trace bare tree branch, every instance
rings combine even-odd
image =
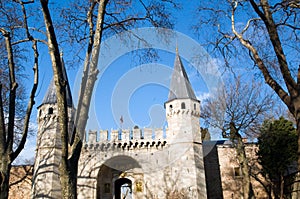
[[[30,95],[27,107],[24,123],[23,131],[21,139],[19,144],[16,150],[15,151],[12,155],[12,160],[14,160],[20,153],[24,148],[28,133],[29,126],[30,122],[30,118],[32,111],[33,106],[35,103],[34,98],[35,100],[35,95],[37,90],[38,84],[38,69],[39,71],[38,58],[39,54],[38,52],[37,43],[34,39],[33,42],[32,48],[34,52],[34,67],[33,65],[34,77],[33,84]]]

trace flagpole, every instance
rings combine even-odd
[[[121,114],[120,121],[120,128],[122,131],[123,118],[123,116]]]

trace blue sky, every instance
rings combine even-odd
[[[123,56],[108,67],[101,77],[96,92],[96,106],[97,117],[101,128],[107,129],[119,127],[119,119],[122,115],[124,121],[123,128],[129,128],[135,125],[142,127],[155,127],[153,128],[163,127],[165,119],[164,102],[166,102],[168,98],[170,79],[175,55],[167,52],[159,51],[159,53],[162,57],[162,60],[158,62],[145,64],[136,66],[130,64],[127,57]],[[205,84],[202,79],[200,74],[188,63],[184,62],[185,67],[188,71],[189,76],[196,93],[199,95],[203,94],[208,91]],[[125,106],[128,110],[130,118],[126,117],[126,112],[123,113],[113,109],[120,109]],[[126,93],[122,94],[118,89],[119,89]],[[133,121],[126,121],[129,119]]]
[[[97,120],[98,125],[94,125],[94,123],[91,119],[87,129],[99,130],[102,129],[115,129],[120,127],[120,116],[124,118],[123,128],[129,128],[135,125],[142,127],[151,127],[155,128],[165,126],[165,114],[163,106],[164,102],[167,101],[168,93],[168,87],[175,57],[175,48],[177,44],[181,57],[193,88],[196,94],[199,98],[208,96],[211,91],[207,85],[208,80],[203,78],[200,70],[206,70],[207,73],[215,73],[209,65],[202,68],[201,64],[193,62],[192,58],[187,55],[192,54],[196,54],[199,52],[193,52],[193,48],[191,48],[186,40],[193,40],[197,44],[202,35],[196,35],[191,28],[195,23],[197,1],[182,1],[182,8],[174,13],[176,20],[174,30],[182,35],[175,38],[167,48],[163,49],[158,49],[159,61],[148,63],[141,65],[134,61],[130,53],[124,53],[113,59],[111,63],[107,63],[106,69],[100,73],[99,80],[95,89],[95,106],[91,108],[95,115],[90,117]],[[47,51],[40,52],[40,82],[36,100],[35,110],[32,115],[32,123],[36,125],[36,107],[41,103],[52,77],[52,69]],[[80,69],[83,65],[76,67],[68,67],[68,76],[75,102],[78,88],[78,78],[81,77]],[[35,135],[28,140],[25,150],[22,154],[22,159],[29,159],[33,157],[35,146]],[[119,89],[126,90],[128,86],[133,86],[129,94],[125,92],[125,97],[119,94],[123,92],[115,92]],[[126,109],[129,113],[127,116]]]
[[[206,52],[199,43],[186,35],[172,30],[162,30],[157,31],[152,28],[143,28],[141,29],[133,30],[129,33],[124,33],[123,37],[129,37],[133,31],[140,38],[146,38],[151,47],[156,49],[160,57],[158,61],[152,61],[147,63],[139,64],[133,60],[130,53],[134,50],[144,49],[139,43],[139,39],[132,39],[130,47],[123,43],[118,37],[112,37],[104,41],[102,52],[100,56],[98,68],[100,72],[95,88],[95,94],[90,107],[91,111],[89,115],[90,119],[87,129],[102,129],[119,128],[119,120],[122,115],[124,121],[123,128],[129,128],[137,125],[141,127],[162,127],[165,123],[156,118],[164,118],[164,113],[163,104],[167,101],[169,84],[171,77],[176,48],[177,44],[184,65],[189,75],[190,80],[199,99],[218,87],[220,75],[215,62]],[[174,37],[174,41],[163,41],[159,36],[161,31],[169,31]],[[79,81],[75,81],[75,84],[73,93],[78,93]],[[161,116],[157,116],[153,111],[158,111]],[[77,77],[81,78],[81,73],[79,72]],[[76,102],[76,96],[74,98]]]

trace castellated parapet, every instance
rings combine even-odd
[[[176,135],[173,131],[169,133],[169,129],[159,128],[154,129],[150,128],[143,128],[141,129],[136,126],[132,129],[121,129],[103,130],[97,131],[91,130],[85,135],[87,136],[84,142],[84,148],[87,149],[97,148],[106,149],[106,150],[110,147],[117,149],[129,150],[135,148],[144,148],[163,147],[172,142],[172,141]],[[199,119],[200,115],[199,108],[195,106],[199,104],[194,103],[193,108],[189,109],[182,109],[179,107],[167,108],[167,117],[173,117],[180,116],[178,117],[193,116]],[[191,105],[187,102],[188,106],[193,106]],[[181,107],[183,104],[181,102]]]
[[[109,147],[116,149],[127,150],[139,148],[154,148],[163,147],[167,145],[167,139],[166,135],[168,130],[160,128],[158,129],[145,128],[141,129],[136,127],[132,129],[120,130],[115,130],[107,131],[109,130],[93,131],[89,131],[87,139],[84,144],[84,149],[96,149],[100,148],[102,150],[108,150]]]

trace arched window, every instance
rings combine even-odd
[[[185,103],[183,101],[181,104],[181,109],[185,109],[186,107],[185,108]]]
[[[196,110],[196,104],[194,104],[194,110]]]
[[[53,114],[53,108],[51,106],[48,110],[48,114]]]

